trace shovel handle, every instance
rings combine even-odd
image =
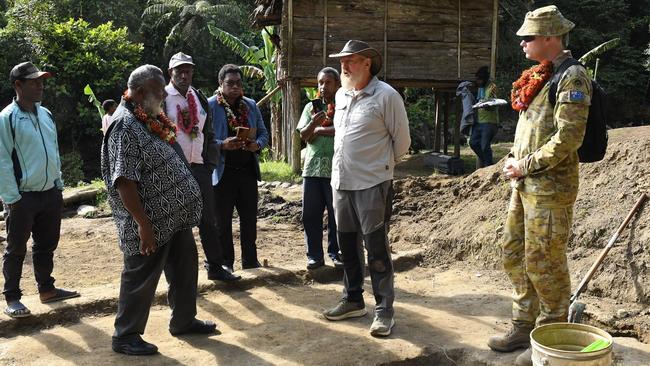
[[[585,289],[587,284],[591,279],[598,268],[622,232],[629,223],[636,212],[642,205],[648,197],[646,193],[642,193],[632,209],[629,212],[625,219],[611,238],[606,246],[603,250],[594,264],[592,265],[587,274],[583,279],[571,299],[571,303],[575,301]]]

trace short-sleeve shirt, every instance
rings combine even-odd
[[[330,178],[332,170],[332,160],[334,152],[334,136],[319,136],[311,142],[307,144],[302,175],[304,177],[313,177]],[[312,122],[312,115],[313,107],[311,103],[307,103],[303,111],[297,127],[298,132]]]
[[[179,155],[180,147],[176,149],[149,131],[146,126],[136,119],[130,109],[130,104],[123,101],[114,114],[112,126],[103,141],[101,158],[102,176],[108,190],[108,199],[118,231],[119,245],[125,255],[139,255],[140,245],[138,225],[123,204],[115,185],[116,181],[120,177],[136,182],[138,193],[146,214],[152,225],[157,248],[165,245],[176,232],[197,225],[201,219],[202,201],[199,187],[186,164]]]

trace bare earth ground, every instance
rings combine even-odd
[[[376,340],[367,335],[370,317],[356,321],[333,324],[321,319],[319,313],[339,298],[340,284],[274,284],[245,291],[205,293],[200,300],[200,316],[215,318],[224,334],[206,339],[199,338],[175,339],[165,333],[168,309],[160,306],[154,309],[146,337],[161,346],[162,354],[155,359],[155,364],[193,364],[218,362],[222,364],[379,364],[383,363],[452,365],[444,352],[461,365],[508,364],[513,357],[490,353],[485,347],[485,339],[496,330],[504,330],[509,313],[509,288],[500,268],[499,245],[508,197],[508,185],[500,178],[499,165],[479,170],[465,177],[455,178],[433,174],[421,168],[422,155],[414,155],[400,165],[396,174],[396,196],[391,236],[395,253],[416,248],[426,251],[420,267],[397,275],[397,329],[391,340]],[[603,162],[581,165],[581,190],[575,207],[573,233],[569,246],[570,266],[575,287],[641,193],[650,191],[650,126],[611,131],[608,153]],[[588,321],[620,336],[632,336],[650,344],[650,215],[646,207],[624,232],[591,283],[586,296]],[[122,264],[122,256],[116,242],[115,227],[111,218],[84,219],[74,217],[63,220],[61,241],[55,255],[55,275],[58,286],[79,289],[118,282]],[[0,364],[53,364],[61,363],[96,364],[127,363],[126,359],[113,354],[108,347],[113,317],[84,318],[81,323],[8,339],[0,344]],[[258,256],[272,267],[288,268],[303,267],[306,260],[300,221],[300,186],[280,189],[260,189],[260,219],[258,223]],[[650,365],[647,345],[639,345],[629,338],[619,338],[618,347],[639,350],[630,353],[635,359],[618,360],[619,365]],[[22,287],[25,294],[36,294],[29,252],[23,271]],[[417,357],[410,363],[397,363],[409,357]],[[374,302],[367,292],[368,310]],[[352,362],[347,355],[353,350],[356,356]],[[238,251],[235,269],[240,268]],[[128,359],[129,363],[150,362]],[[423,346],[429,358],[422,358]],[[495,363],[479,363],[482,359]]]

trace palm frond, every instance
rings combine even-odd
[[[603,43],[584,54],[579,60],[582,63],[586,65],[587,64],[595,61],[597,57],[606,52],[618,46],[620,42],[620,38],[615,38]]]
[[[259,68],[255,66],[251,65],[241,65],[243,66],[239,66],[245,76],[249,78],[263,79],[264,75],[263,71]]]
[[[197,5],[197,14],[202,16],[211,18],[219,16],[230,17],[237,17],[241,15],[243,11],[242,8],[229,4],[220,4],[218,5],[201,6]]]
[[[150,15],[161,15],[176,11],[183,8],[187,5],[187,1],[177,0],[165,0],[159,3],[153,4],[148,7],[143,11],[142,16],[143,17]]]

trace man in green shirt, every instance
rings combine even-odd
[[[338,254],[339,250],[336,234],[336,225],[332,200],[332,192],[330,182],[334,149],[334,128],[333,124],[334,110],[334,97],[340,86],[340,77],[338,71],[331,67],[327,67],[318,72],[318,83],[319,99],[307,104],[304,109],[297,127],[301,137],[307,144],[303,170],[303,211],[302,218],[305,234],[308,261],[307,269],[314,269],[324,265],[324,255],[322,245],[323,232],[322,225],[323,210],[327,207],[328,217],[328,253],[335,267],[343,267]]]
[[[498,114],[497,107],[486,107],[477,109],[476,117],[477,115],[476,123],[472,127],[472,131],[470,139],[470,146],[477,156],[479,160],[478,167],[485,167],[493,164],[493,156],[491,146],[492,141],[498,129]],[[497,98],[497,87],[495,83],[489,80],[489,70],[487,66],[483,66],[476,72],[477,98],[479,102]]]

